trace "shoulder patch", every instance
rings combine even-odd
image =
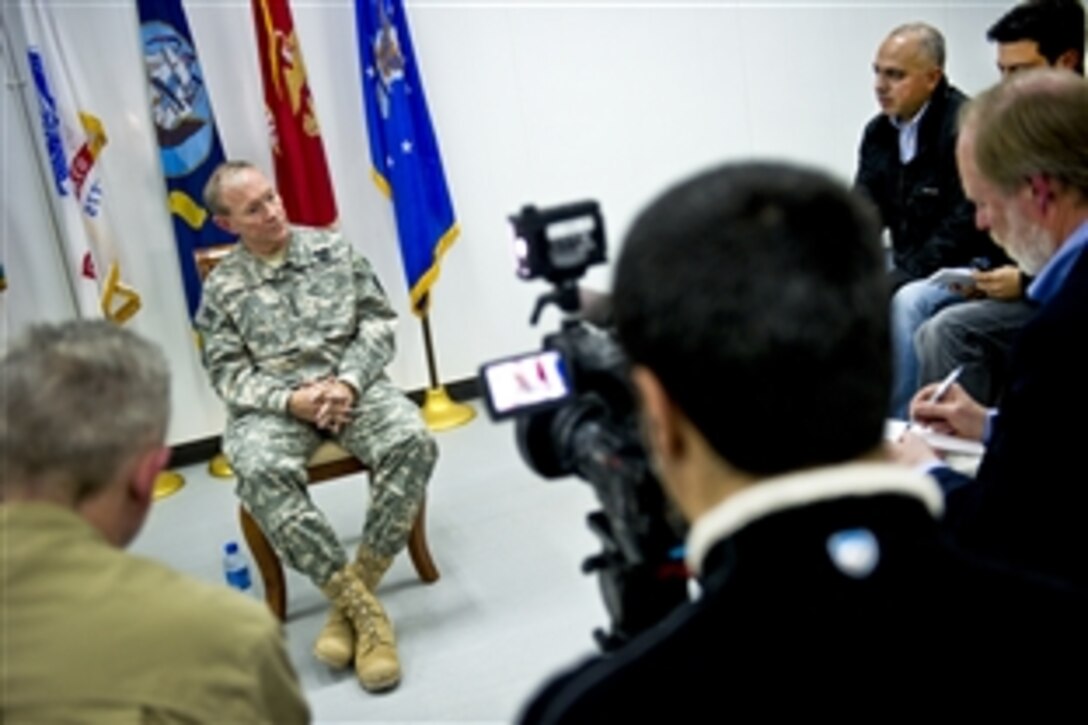
[[[866,578],[872,574],[879,562],[880,556],[879,542],[873,532],[865,528],[858,528],[838,531],[828,537],[826,546],[831,561],[840,572],[849,577],[856,579]]]

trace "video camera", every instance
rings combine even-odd
[[[642,446],[625,357],[607,326],[582,317],[582,293],[577,283],[588,267],[606,260],[604,224],[597,202],[586,201],[545,209],[527,206],[510,218],[515,234],[514,245],[518,276],[524,279],[546,278],[554,288],[538,298],[530,320],[535,326],[545,306],[555,303],[565,314],[559,331],[544,336],[542,350],[490,362],[480,367],[480,381],[493,420],[516,419],[516,440],[522,459],[538,474],[550,479],[574,474],[590,483],[602,508],[589,514],[588,526],[601,541],[603,550],[583,562],[584,573],[596,572],[611,623],[609,631],[595,630],[595,637],[602,650],[614,650],[688,600],[687,578],[682,559],[682,538]]]

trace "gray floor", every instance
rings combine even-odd
[[[404,675],[399,689],[376,697],[360,689],[351,670],[333,673],[310,656],[311,643],[325,617],[324,598],[307,579],[288,571],[288,647],[317,723],[371,722],[511,722],[527,697],[549,673],[595,650],[591,630],[608,622],[594,579],[579,572],[582,559],[597,549],[596,539],[586,529],[583,518],[596,505],[591,487],[575,478],[547,482],[534,476],[517,456],[511,424],[493,425],[482,412],[470,424],[436,434],[442,452],[428,498],[428,537],[441,577],[434,585],[420,583],[406,555],[398,558],[377,592],[396,626]],[[132,550],[209,581],[222,582],[220,551],[225,540],[240,541],[232,479],[210,478],[203,464],[177,469],[187,480],[183,490],[158,502]],[[315,498],[350,548],[357,544],[365,501],[365,476],[353,476],[312,489]]]

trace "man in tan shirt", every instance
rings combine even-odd
[[[34,327],[8,350],[0,367],[0,553],[0,720],[6,724],[52,722],[108,723],[127,722],[306,723],[311,717],[283,644],[281,628],[263,605],[220,586],[197,582],[156,563],[123,552],[143,525],[151,504],[154,481],[170,456],[163,443],[169,414],[169,383],[167,363],[158,347],[111,323],[87,320]]]

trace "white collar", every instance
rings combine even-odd
[[[707,552],[719,541],[731,535],[755,520],[781,510],[845,496],[872,496],[893,493],[918,498],[936,519],[944,512],[943,494],[934,480],[908,468],[889,463],[849,463],[804,470],[761,480],[730,496],[694,522],[687,538],[686,559],[689,570],[698,575]]]

